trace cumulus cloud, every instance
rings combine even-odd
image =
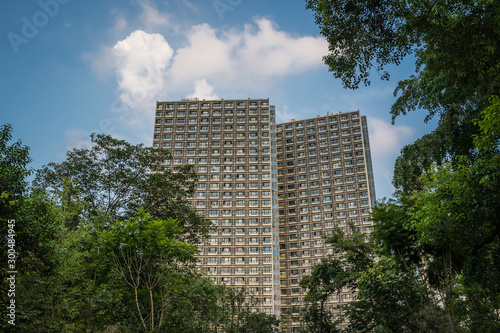
[[[393,164],[395,159],[398,155],[401,148],[410,142],[415,137],[415,130],[411,127],[399,125],[393,125],[380,119],[370,117],[368,120],[370,136],[370,143],[373,160],[374,174],[376,175],[377,193],[382,193],[386,194],[393,193],[395,189],[392,184]]]
[[[398,154],[401,148],[407,143],[410,138],[412,138],[415,132],[411,127],[399,125],[393,125],[380,119],[370,117],[368,120],[370,129],[370,141],[372,149],[379,158],[388,155]]]
[[[175,53],[163,36],[159,34],[136,30],[123,40],[116,43],[113,48],[103,50],[100,57],[93,62],[93,68],[99,71],[111,64],[116,72],[121,100],[134,109],[139,103],[153,100],[168,93],[185,94],[194,89],[196,94],[215,96],[207,82],[218,89],[237,87],[248,92],[262,91],[271,85],[274,79],[284,77],[322,66],[321,56],[327,52],[327,42],[321,37],[294,37],[280,30],[268,19],[257,19],[254,25],[246,25],[243,30],[233,30],[220,34],[208,24],[195,25],[186,36],[186,46],[178,49]],[[140,2],[155,21],[150,3],[144,0]]]
[[[258,31],[254,34],[250,25],[246,25],[245,32],[242,37],[242,45],[237,52],[237,63],[242,65],[246,64],[247,73],[265,72],[272,76],[287,74],[291,72],[298,72],[323,65],[322,56],[327,53],[328,47],[326,40],[320,37],[307,37],[294,38],[282,31],[278,31],[271,21],[265,19],[261,19],[256,22],[258,26]]]
[[[268,19],[257,19],[254,25],[246,25],[243,31],[231,31],[218,35],[216,30],[207,24],[194,26],[187,37],[187,45],[176,52],[169,75],[171,80],[182,87],[190,84],[195,80],[205,77],[214,83],[216,87],[230,87],[236,84],[245,89],[269,86],[269,79],[282,77],[322,66],[322,56],[328,52],[327,42],[322,37],[294,37],[280,30]]]
[[[195,92],[187,97],[192,98],[194,98],[210,100],[215,100],[220,98],[214,92],[214,87],[213,87],[207,83],[206,79],[196,80],[194,87]]]
[[[140,106],[148,105],[149,110],[158,95],[162,92],[165,87],[165,83],[164,74],[170,62],[174,51],[161,34],[150,34],[140,30],[136,30],[125,39],[119,42],[113,47],[116,73],[117,77],[119,94],[122,102],[132,109],[139,111],[139,113],[147,111]],[[130,121],[136,121],[135,116]]]
[[[98,57],[92,58],[92,68],[98,72],[103,73],[111,67],[116,75],[118,86],[118,97],[111,107],[112,112],[119,116],[120,120],[136,128],[136,132],[150,132],[150,128],[146,128],[154,116],[152,109],[156,100],[188,96],[203,99],[219,99],[215,91],[222,91],[233,94],[261,94],[268,91],[271,86],[276,84],[276,79],[285,78],[298,73],[317,68],[322,68],[322,57],[327,51],[327,43],[322,37],[292,36],[279,30],[277,26],[267,19],[257,19],[254,24],[249,24],[239,30],[234,29],[227,32],[218,31],[207,24],[196,25],[187,33],[184,46],[179,48],[175,52],[161,34],[137,30],[118,42],[114,46],[103,49]],[[143,10],[142,17],[158,25],[168,25],[168,19],[162,16],[148,0],[139,0]]]

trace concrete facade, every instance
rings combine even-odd
[[[368,219],[375,195],[368,131],[366,118],[357,111],[319,116],[315,118],[276,124],[274,106],[266,99],[203,100],[183,99],[179,101],[157,102],[153,141],[153,147],[171,150],[173,159],[164,166],[169,167],[192,164],[199,177],[195,197],[191,199],[193,206],[217,227],[201,247],[200,260],[215,283],[244,288],[257,300],[256,311],[279,316],[286,312],[290,329],[299,327],[297,310],[303,302],[305,292],[297,285],[302,275],[309,273],[316,262],[330,253],[321,236],[336,226],[344,227],[351,221],[368,234],[372,228]],[[344,302],[354,298],[348,293],[343,293],[330,301]]]

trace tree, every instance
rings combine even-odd
[[[165,324],[165,313],[168,308],[168,280],[175,278],[180,268],[195,262],[194,254],[197,252],[193,245],[182,240],[182,228],[178,226],[179,222],[171,218],[164,220],[155,220],[144,210],[140,210],[137,216],[128,221],[117,222],[107,231],[101,235],[113,259],[115,268],[122,281],[128,285],[133,291],[134,301],[136,310],[134,313],[144,330],[150,332],[158,330]]]
[[[13,200],[25,193],[27,185],[26,178],[31,174],[31,170],[26,167],[31,162],[31,158],[29,156],[29,147],[23,145],[21,141],[18,141],[10,145],[7,145],[12,138],[12,133],[13,127],[9,124],[5,124],[0,127],[0,191],[2,207],[1,216],[3,222],[9,217],[5,215],[10,204],[13,204]]]
[[[344,235],[338,230],[334,233],[335,237],[328,240],[340,257],[324,259],[320,265],[315,266],[311,275],[303,278],[301,285],[309,290],[306,299],[312,302],[304,315],[312,332],[336,331],[339,323],[349,323],[346,331],[401,332],[494,332],[498,330],[498,314],[500,294],[499,282],[500,246],[499,202],[500,133],[495,125],[500,123],[500,104],[498,98],[492,97],[490,106],[482,113],[482,117],[477,123],[481,131],[473,140],[477,152],[470,157],[465,156],[457,157],[453,166],[446,164],[429,169],[418,178],[418,189],[401,193],[397,201],[378,202],[371,215],[375,223],[369,246],[361,242],[354,242],[351,234]],[[352,292],[357,292],[357,300],[343,306],[336,307],[334,311],[324,311],[323,303],[331,295],[345,287],[350,287]],[[370,255],[356,257],[352,253],[365,253]],[[378,258],[370,261],[362,258]],[[350,230],[354,235],[360,231]]]
[[[495,317],[495,309],[499,309],[500,286],[497,282],[500,275],[499,265],[500,260],[500,199],[498,191],[500,178],[500,156],[499,151],[500,135],[495,125],[500,124],[500,103],[498,97],[492,96],[491,105],[482,112],[482,117],[477,122],[481,132],[473,138],[476,149],[472,156],[460,156],[453,165],[448,165],[431,169],[421,176],[421,181],[424,186],[423,191],[414,191],[411,195],[414,204],[409,211],[410,219],[405,227],[415,232],[415,240],[433,249],[435,257],[442,258],[443,272],[437,282],[442,282],[446,288],[445,304],[463,307],[461,316],[467,318],[472,331],[489,331],[498,329],[497,322],[490,320]],[[460,299],[453,296],[461,294],[453,289],[456,285],[466,296]]]
[[[101,234],[101,238],[105,241],[107,250],[113,258],[117,281],[125,286],[121,302],[136,320],[128,320],[127,326],[132,330],[151,331],[208,332],[216,332],[220,329],[226,332],[269,332],[279,323],[273,315],[251,313],[252,302],[247,300],[247,295],[244,290],[234,290],[228,287],[214,285],[211,280],[201,275],[195,268],[195,247],[182,239],[183,231],[175,219],[155,220],[142,209],[138,215],[129,221],[117,222],[107,231]]]
[[[138,327],[130,315],[130,305],[136,306],[135,302],[130,303],[130,292],[114,274],[112,268],[116,263],[106,248],[101,236],[115,228],[123,227],[124,221],[134,221],[139,219],[133,209],[142,205],[149,206],[157,215],[166,216],[164,220],[155,217],[154,221],[175,221],[170,217],[176,215],[175,228],[155,229],[155,240],[175,235],[176,239],[196,240],[208,230],[209,224],[191,208],[186,198],[193,193],[196,176],[191,167],[181,167],[174,170],[163,170],[162,163],[171,156],[168,152],[131,145],[124,141],[114,139],[108,136],[93,135],[93,148],[69,151],[67,160],[59,164],[53,162],[38,171],[32,191],[32,196],[46,200],[35,209],[27,209],[37,206],[24,204],[25,209],[21,211],[24,225],[43,229],[31,233],[33,240],[47,248],[44,260],[31,260],[32,266],[29,276],[23,276],[22,299],[24,310],[19,313],[22,327],[27,330],[40,329],[47,331],[61,330],[81,331],[124,330]],[[180,269],[177,262],[169,264],[169,277],[163,275],[158,283],[163,289],[175,286],[181,290],[194,278],[188,279],[189,275],[195,275],[191,269]],[[143,297],[147,289],[141,285],[137,293],[143,307],[151,297]],[[153,282],[148,285],[154,297],[151,306],[156,311],[157,289]],[[193,252],[194,245],[181,242],[172,245],[171,252],[183,250],[176,245],[184,244]],[[148,266],[150,276],[162,276],[153,272],[154,266]],[[160,226],[147,222],[147,226],[152,230]],[[44,262],[51,262],[50,270],[44,268]],[[129,238],[129,250],[134,239]],[[170,310],[175,309],[175,305],[170,304]],[[142,312],[137,315],[145,318]],[[180,229],[182,236],[176,234]]]
[[[314,12],[316,22],[329,44],[329,54],[324,57],[325,62],[335,77],[341,79],[345,87],[355,89],[362,83],[370,85],[369,77],[374,68],[386,81],[390,76],[385,67],[392,64],[398,65],[404,57],[412,54],[416,56],[416,60],[418,75],[407,81],[403,81],[401,87],[416,88],[420,85],[422,89],[406,110],[418,105],[419,97],[431,97],[425,93],[430,93],[439,99],[459,92],[461,96],[481,90],[485,92],[498,91],[498,37],[500,32],[495,28],[499,13],[497,2],[488,0],[475,1],[447,0],[439,2],[425,1],[376,0],[358,1],[306,0],[306,8]],[[445,87],[444,91],[431,91],[438,85]],[[424,108],[438,106],[431,103],[425,103]],[[455,104],[465,100],[463,99],[447,101]],[[423,78],[432,78],[433,82],[422,82]],[[418,91],[412,89],[409,94]]]
[[[104,136],[93,136],[95,145],[90,149],[69,151],[67,160],[60,164],[52,163],[40,170],[32,188],[27,186],[29,156],[28,149],[19,142],[9,146],[11,126],[3,126],[0,144],[0,180],[2,191],[0,199],[2,218],[15,219],[17,262],[19,272],[16,277],[16,326],[1,323],[2,331],[36,331],[51,332],[98,331],[131,332],[144,331],[167,332],[266,332],[275,327],[276,319],[272,316],[250,313],[244,291],[237,292],[225,286],[217,286],[196,267],[196,245],[194,239],[205,234],[210,225],[191,208],[186,199],[193,192],[195,175],[190,166],[165,171],[161,166],[168,153],[127,143]],[[132,210],[140,204],[149,205],[153,213],[146,213],[146,209]],[[7,287],[4,266],[2,287]],[[156,218],[153,214],[167,218]]]
[[[436,267],[435,249],[426,244],[415,241],[416,231],[405,227],[410,219],[410,215],[408,211],[409,202],[400,203],[394,200],[377,202],[373,210],[372,217],[375,224],[370,240],[374,244],[377,260],[370,268],[363,273],[359,281],[358,302],[349,305],[348,310],[349,319],[355,327],[384,329],[391,332],[440,332],[450,330],[449,323],[446,318],[448,308],[443,309],[439,291],[433,279],[439,272],[440,267]]]
[[[165,287],[169,294],[167,298],[169,300],[165,315],[165,331],[184,332],[190,333],[205,332],[220,332],[224,324],[229,321],[228,313],[224,308],[224,304],[227,300],[230,289],[222,285],[216,285],[208,278],[196,271],[190,271],[189,274],[178,274],[175,279],[169,280],[167,286]]]
[[[310,275],[304,275],[299,285],[308,290],[305,300],[308,305],[303,311],[303,318],[307,325],[307,331],[312,333],[335,332],[440,332],[449,329],[444,320],[446,313],[436,305],[436,294],[426,281],[427,272],[419,252],[411,241],[411,233],[397,227],[405,220],[406,214],[393,202],[379,203],[374,212],[374,219],[382,217],[385,224],[371,237],[363,233],[353,225],[344,231],[337,227],[332,236],[326,237],[326,242],[331,245],[335,255],[328,258],[323,258],[321,262],[315,265]],[[333,295],[341,301],[333,306],[329,300]],[[346,292],[356,297],[343,299]]]
[[[182,166],[171,169],[166,169],[161,165],[171,157],[169,151],[144,147],[140,145],[133,145],[123,140],[118,140],[106,135],[92,135],[93,146],[89,149],[75,149],[67,153],[67,160],[61,163],[50,163],[38,171],[34,183],[34,187],[51,189],[61,194],[66,181],[67,188],[71,188],[81,201],[85,203],[82,213],[87,218],[103,214],[110,216],[110,220],[127,219],[133,217],[141,206],[158,219],[176,218],[179,222],[187,236],[193,242],[208,232],[210,225],[204,218],[196,213],[186,199],[193,195],[196,177],[192,166]]]
[[[20,223],[16,236],[19,255],[17,259],[18,270],[16,292],[16,302],[18,306],[16,327],[23,331],[40,331],[49,332],[72,331],[102,331],[119,323],[121,318],[118,293],[110,278],[110,259],[103,255],[102,248],[92,234],[96,230],[94,225],[104,224],[98,221],[94,224],[81,223],[78,228],[67,228],[65,222],[73,212],[64,209],[41,191],[33,191],[22,198],[21,208],[18,214]]]
[[[9,124],[0,125],[0,224],[1,237],[0,240],[3,262],[7,262],[8,238],[8,221],[18,219],[20,210],[22,206],[21,202],[23,197],[27,190],[27,182],[26,178],[31,174],[31,170],[27,168],[31,160],[29,153],[29,147],[23,145],[20,140],[15,143],[8,145],[12,138],[12,133],[13,127]],[[6,265],[1,268],[3,278],[6,273]],[[19,228],[22,228],[22,224],[18,224],[13,231],[20,231]],[[7,293],[2,293],[3,298]],[[2,284],[6,283],[2,278]]]
[[[416,74],[399,82],[395,95],[400,94],[390,110],[394,120],[398,116],[421,108],[429,112],[426,121],[436,115],[440,116],[438,128],[427,136],[425,142],[420,140],[415,148],[419,151],[428,151],[419,171],[423,171],[433,163],[441,163],[443,157],[468,154],[473,150],[471,135],[476,134],[478,129],[473,120],[479,118],[479,114],[488,104],[488,97],[499,93],[500,85],[500,54],[499,50],[500,32],[496,23],[500,18],[499,4],[493,0],[470,1],[463,0],[425,1],[378,0],[356,1],[307,0],[306,8],[314,10],[316,22],[329,43],[330,53],[323,58],[334,76],[341,79],[346,88],[356,89],[362,81],[366,85],[370,84],[369,77],[374,69],[381,74],[381,79],[389,79],[388,65],[398,65],[405,56],[412,55],[416,57]],[[400,166],[406,166],[412,162],[400,162],[396,167],[396,174],[405,172]],[[414,157],[403,152],[399,159],[411,161]],[[402,185],[400,177],[395,177],[397,187]],[[409,149],[409,153],[413,154],[414,149]]]
[[[246,292],[245,288],[233,288],[224,286],[225,295],[221,300],[222,318],[220,325],[223,332],[230,333],[263,333],[274,332],[279,325],[279,322],[275,316],[263,313],[258,313],[251,311],[257,304],[256,300]]]
[[[55,332],[66,326],[66,318],[61,310],[64,302],[68,295],[59,272],[64,256],[64,238],[63,213],[55,203],[43,193],[39,191],[30,191],[28,185],[27,178],[31,173],[27,166],[31,159],[29,155],[29,147],[22,145],[21,140],[9,146],[12,129],[11,125],[4,125],[1,130],[0,151],[0,182],[1,186],[0,207],[2,224],[2,253],[7,250],[7,220],[14,220],[15,241],[14,246],[16,257],[15,263],[16,279],[16,315],[15,326],[2,322],[2,331],[13,331],[17,330]],[[2,302],[7,305],[5,299],[7,292],[3,289],[6,285],[5,273],[7,265],[2,267]],[[73,283],[76,279],[74,274],[71,278]]]
[[[103,135],[92,135],[93,146],[89,149],[76,149],[67,153],[67,159],[61,163],[51,163],[39,170],[33,183],[37,191],[47,192],[60,208],[66,231],[65,240],[70,241],[65,249],[64,254],[69,262],[73,262],[73,268],[62,265],[59,269],[62,274],[73,272],[79,277],[64,304],[66,308],[68,321],[78,322],[88,329],[104,329],[111,323],[122,323],[129,322],[123,312],[117,311],[116,305],[125,298],[119,298],[120,293],[125,294],[122,286],[116,282],[111,273],[113,264],[112,257],[105,253],[100,235],[112,228],[114,224],[132,220],[140,207],[147,207],[156,220],[168,220],[173,217],[177,220],[185,238],[194,243],[209,231],[210,223],[193,210],[187,199],[193,193],[196,176],[191,166],[184,166],[169,170],[164,169],[163,164],[170,156],[169,152],[161,150],[135,145]],[[79,308],[78,315],[73,311]]]
[[[421,108],[429,111],[425,121],[439,115],[438,125],[435,130],[403,148],[396,162],[393,182],[397,189],[395,202],[378,204],[374,210],[374,227],[373,240],[379,260],[365,269],[357,281],[359,299],[344,310],[351,320],[350,329],[373,331],[471,331],[492,332],[498,330],[499,290],[497,284],[499,274],[498,267],[500,232],[498,205],[499,134],[498,127],[500,76],[500,30],[497,23],[500,19],[500,4],[490,0],[399,1],[385,0],[351,1],[307,0],[307,7],[315,12],[316,21],[330,45],[330,52],[324,59],[334,76],[341,79],[345,87],[355,89],[361,84],[370,85],[369,77],[375,69],[383,79],[389,79],[388,66],[399,64],[406,55],[413,55],[416,60],[416,73],[399,82],[394,94],[397,98],[391,109],[392,119]],[[412,314],[399,319],[392,315],[398,306],[400,302],[412,307]],[[381,299],[381,291],[388,293]],[[391,285],[401,286],[394,290]]]
[[[264,313],[254,313],[249,311],[247,308],[244,313],[243,320],[240,327],[238,332],[243,333],[265,333],[274,332],[279,325],[279,322],[274,315],[268,315]]]
[[[332,246],[333,254],[327,258],[322,258],[321,263],[315,265],[310,275],[304,275],[300,282],[300,286],[308,290],[308,292],[304,300],[308,305],[304,311],[304,318],[310,331],[316,333],[336,332],[336,326],[342,323],[344,319],[340,312],[329,308],[329,304],[328,299],[334,294],[339,295],[343,289],[347,289],[351,292],[355,292],[360,274],[372,265],[374,258],[374,251],[373,244],[366,241],[366,235],[362,234],[352,223],[347,230],[347,234],[337,226],[333,231],[333,233],[326,238],[325,242]]]
[[[12,231],[18,233],[22,232],[23,224],[14,222],[19,221],[19,211],[22,206],[21,202],[27,188],[27,183],[26,178],[30,175],[31,171],[27,166],[31,161],[29,154],[29,147],[23,145],[21,141],[9,144],[12,139],[12,133],[13,129],[10,124],[4,124],[0,126],[0,236],[0,243],[2,256],[2,260],[5,264],[0,268],[1,284],[0,293],[1,291],[0,301],[3,304],[9,304],[10,300],[7,296],[7,290],[9,290],[9,284],[7,279],[7,267],[8,259],[13,259],[8,257],[9,243],[11,246],[11,256],[16,255],[19,247],[11,241],[15,240],[21,241],[21,237],[7,237],[12,235]],[[2,318],[7,318],[7,308],[2,309]],[[1,322],[2,328],[6,323],[6,319]],[[11,235],[9,233],[9,223],[12,227]]]

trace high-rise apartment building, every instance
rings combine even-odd
[[[180,102],[157,102],[153,146],[168,149],[172,152],[173,158],[169,165],[193,164],[199,177],[196,194],[192,201],[194,207],[217,226],[201,248],[200,259],[216,283],[245,288],[257,301],[257,311],[280,316],[280,281],[277,172],[275,111],[268,99],[202,101],[194,99],[184,99]]]
[[[281,308],[290,320],[289,325],[296,329],[299,325],[299,310],[306,293],[299,285],[301,276],[310,273],[314,264],[322,258],[332,253],[322,236],[329,233],[335,226],[346,227],[350,221],[369,234],[372,222],[368,218],[375,195],[374,183],[366,118],[357,111],[344,113],[330,114],[310,119],[289,122],[277,125],[277,158],[279,223]],[[346,291],[338,295],[333,295],[330,300],[332,304],[352,301],[353,295]]]
[[[351,221],[368,233],[371,226],[368,216],[375,197],[366,117],[360,115],[359,111],[321,116],[311,119],[275,124],[275,107],[269,104],[269,99],[213,100],[184,99],[180,101],[157,102],[153,146],[170,150],[173,158],[165,167],[192,163],[199,177],[196,194],[192,201],[193,206],[217,227],[201,247],[200,260],[216,283],[245,288],[257,301],[256,311],[278,315],[285,310],[291,319],[291,327],[298,326],[298,315],[294,309],[302,304],[305,293],[298,284],[302,275],[310,272],[312,267],[320,258],[329,255],[329,249],[320,236],[336,226],[344,226]],[[335,296],[332,302],[347,302],[352,296],[347,293]]]

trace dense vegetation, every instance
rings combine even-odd
[[[4,124],[0,129],[0,215],[2,235],[7,235],[7,220],[15,220],[16,280],[16,311],[15,326],[6,322],[6,306],[2,312],[1,332],[270,332],[278,323],[274,316],[251,312],[252,301],[244,292],[213,284],[196,265],[197,240],[206,236],[212,224],[192,210],[186,198],[193,194],[196,177],[191,165],[167,171],[160,169],[163,160],[171,158],[168,152],[131,144],[105,135],[94,135],[92,148],[69,151],[63,163],[51,163],[38,171],[31,187],[25,179],[32,172],[26,167],[30,161],[28,148],[18,141],[10,145],[12,127]],[[7,266],[2,264],[2,304],[9,304]],[[1,242],[3,257],[7,257],[7,237],[3,236]]]
[[[393,182],[396,188],[395,199],[377,203],[373,211],[374,231],[368,240],[353,226],[346,232],[338,230],[326,240],[333,246],[337,255],[317,265],[311,275],[303,278],[301,285],[309,290],[304,316],[309,332],[500,332],[500,86],[500,2],[491,0],[418,1],[382,0],[355,1],[307,0],[307,8],[314,11],[317,23],[330,45],[330,53],[323,58],[335,77],[341,79],[345,87],[355,89],[361,84],[370,85],[369,77],[375,69],[382,79],[389,79],[388,65],[400,63],[405,56],[412,55],[416,58],[416,73],[399,82],[395,92],[396,100],[391,110],[393,121],[399,116],[415,110],[427,110],[427,119],[438,117],[438,128],[404,148],[396,161]],[[340,292],[343,287],[357,292],[357,301],[331,309],[323,307],[324,300],[330,295]]]
[[[377,203],[373,210],[374,230],[369,239],[352,226],[345,231],[338,229],[326,238],[334,249],[335,256],[323,259],[300,284],[309,290],[303,315],[309,332],[500,332],[500,3],[495,0],[307,0],[307,8],[314,11],[316,21],[330,45],[330,52],[324,59],[333,75],[341,80],[346,88],[356,89],[361,84],[369,85],[374,70],[383,79],[389,79],[388,65],[398,65],[408,54],[416,58],[415,74],[399,82],[395,94],[397,98],[391,110],[393,121],[411,111],[427,111],[427,120],[437,116],[439,121],[436,129],[402,149],[396,162],[393,181],[396,188],[395,199]],[[133,145],[107,136],[93,136],[93,148],[71,151],[63,163],[52,163],[38,171],[33,185],[28,185],[30,150],[19,141],[10,144],[12,129],[8,124],[0,128],[0,217],[2,262],[7,262],[8,220],[16,220],[16,326],[8,325],[3,309],[2,331],[39,332],[269,332],[277,322],[271,317],[251,312],[244,293],[215,285],[195,267],[196,240],[207,233],[210,225],[192,210],[186,200],[193,192],[196,175],[188,165],[173,172],[158,173],[161,161],[170,158],[169,153]],[[334,308],[326,307],[328,297],[347,288],[357,293],[356,301]],[[8,304],[7,266],[1,264],[2,279],[1,304]]]

